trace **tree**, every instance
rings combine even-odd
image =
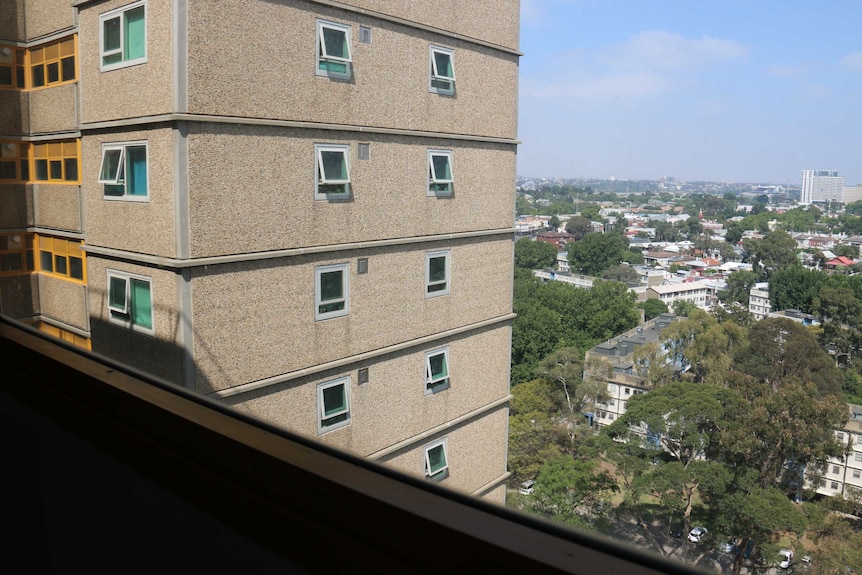
[[[862,332],[859,327],[862,320],[862,303],[855,296],[852,290],[848,288],[837,288],[823,287],[814,302],[813,307],[821,322],[822,330],[820,337],[820,343],[824,348],[834,352],[837,360],[839,356],[843,356],[850,360],[851,353],[857,349],[862,338]]]
[[[812,554],[812,564],[817,565],[817,573],[824,575],[843,575],[862,572],[862,533],[858,529],[858,525],[853,525],[847,518],[832,516],[825,521],[823,525],[816,529],[812,535],[817,545],[817,549]]]
[[[721,302],[736,302],[746,307],[749,305],[749,295],[751,289],[757,281],[758,277],[753,271],[741,270],[732,273],[726,280],[727,288],[717,293]]]
[[[807,313],[813,312],[814,306],[814,301],[818,296],[821,289],[829,280],[828,275],[821,271],[811,270],[798,265],[774,271],[771,275],[769,281],[769,288],[770,302],[774,309],[797,309]]]
[[[514,263],[516,267],[532,270],[553,267],[556,262],[557,250],[553,245],[545,242],[535,241],[527,237],[523,237],[515,242],[514,251]]]
[[[551,230],[556,232],[559,228],[561,224],[561,222],[557,214],[553,214],[550,219],[549,222],[549,227]]]
[[[755,254],[760,265],[769,273],[785,268],[800,265],[796,255],[797,244],[795,240],[786,232],[782,230],[775,230],[766,235],[762,241],[757,244]]]
[[[592,224],[590,220],[582,216],[573,216],[567,220],[565,228],[567,232],[571,235],[575,241],[580,240],[592,232]]]
[[[847,244],[842,244],[834,247],[834,253],[838,256],[843,256],[851,258],[857,258],[859,255],[859,250],[858,246]]]
[[[627,265],[618,265],[620,264],[612,266],[603,272],[602,271],[601,278],[616,281],[628,284],[640,284],[640,277],[635,269]]]
[[[687,317],[690,313],[698,308],[696,304],[688,300],[677,300],[673,305],[673,313],[678,316],[683,317]]]
[[[614,265],[618,265],[623,259],[627,248],[626,241],[620,236],[616,234],[608,234],[594,233],[589,234],[579,241],[573,242],[567,245],[570,268],[577,273],[595,276]]]
[[[513,399],[510,404],[508,466],[516,482],[536,478],[543,462],[570,451],[569,441],[564,429],[558,422],[559,408],[555,400],[552,386],[545,380],[540,379],[527,382],[512,388]]]
[[[591,221],[601,221],[600,208],[596,203],[591,202],[589,203],[583,203],[580,207],[580,215]]]
[[[669,311],[667,304],[663,301],[654,297],[653,299],[648,299],[637,304],[639,308],[643,309],[645,313],[645,320],[648,321],[660,315]]]
[[[542,466],[536,481],[535,491],[530,500],[530,506],[533,511],[550,514],[555,519],[571,524],[584,526],[585,522],[578,513],[578,508],[600,502],[618,489],[617,484],[607,471],[597,471],[595,461],[578,461],[569,456],[560,456],[549,460]]]

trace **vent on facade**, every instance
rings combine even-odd
[[[359,160],[370,160],[370,143],[360,143],[358,147],[358,156]]]
[[[357,262],[357,274],[366,274],[368,271],[368,258],[359,258]]]
[[[369,368],[363,368],[358,370],[358,377],[357,375],[358,384],[361,385],[367,383],[369,380]]]
[[[360,30],[359,39],[360,43],[371,44],[371,28],[364,26],[360,26]]]

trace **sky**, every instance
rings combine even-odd
[[[671,176],[681,180],[787,184],[800,186],[802,169],[838,170],[848,185],[862,184],[862,0],[521,0],[519,123],[518,175],[529,177],[652,179]]]

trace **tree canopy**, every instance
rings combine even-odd
[[[623,261],[627,250],[627,242],[621,235],[613,233],[606,234],[598,233],[590,233],[581,240],[567,244],[570,267],[573,272],[594,276]]]

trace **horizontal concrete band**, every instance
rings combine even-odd
[[[517,314],[512,313],[488,319],[419,338],[413,339],[370,351],[342,358],[303,369],[213,392],[204,395],[208,397],[226,398],[257,390],[274,385],[327,371],[333,369],[342,368],[359,362],[371,360],[379,357],[437,341],[445,338],[462,334],[489,326],[514,320]]]
[[[33,320],[42,321],[55,327],[57,327],[73,333],[79,336],[90,339],[91,335],[90,332],[81,329],[66,323],[44,315],[38,314],[32,317]]]
[[[490,143],[517,145],[522,142],[515,139],[466,134],[446,133],[370,126],[273,119],[184,113],[168,113],[148,116],[84,123],[79,126],[82,131],[88,131],[130,127],[179,121],[209,123],[219,123],[264,126],[366,133],[373,134],[396,135]]]
[[[78,138],[81,136],[81,132],[77,130],[68,130],[66,131],[62,131],[46,133],[41,133],[37,135],[20,135],[0,134],[0,140],[9,140],[23,142],[29,142],[52,141],[62,139]]]
[[[363,15],[417,29],[426,31],[451,38],[497,50],[522,57],[523,53],[515,49],[441,29],[383,13],[372,10],[351,6],[333,0],[307,0],[311,2]],[[76,0],[71,3],[73,7],[78,8],[102,0]]]
[[[181,259],[150,255],[87,244],[82,245],[82,249],[88,253],[108,258],[152,265],[157,267],[178,269],[253,261],[352,250],[357,250],[464,239],[498,235],[514,234],[515,228],[500,229],[425,236],[414,236],[402,238],[317,246],[280,250],[186,259]]]
[[[83,240],[85,236],[84,232],[78,232],[38,226],[27,226],[25,227],[0,228],[4,234],[17,233],[35,233],[57,237],[61,237],[70,239]]]
[[[493,480],[487,483],[483,486],[475,490],[470,494],[473,496],[479,497],[483,496],[498,486],[502,484],[506,481],[512,476],[511,472],[507,471]]]
[[[420,433],[367,456],[367,459],[376,460],[404,449],[427,439],[478,416],[482,415],[508,403],[513,397],[511,394],[473,410],[437,426],[431,428]]]
[[[53,31],[42,36],[32,38],[25,41],[12,39],[0,38],[0,43],[9,46],[24,48],[34,47],[40,44],[64,38],[73,34],[77,33],[77,26],[68,26],[60,30]]]

